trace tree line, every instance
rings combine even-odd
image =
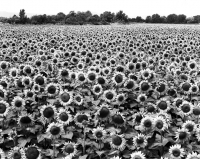
[[[35,15],[29,18],[27,17],[24,9],[21,9],[18,16],[17,15],[13,15],[13,17],[9,18],[0,18],[0,21],[5,23],[16,24],[56,24],[77,25],[83,25],[87,24],[100,25],[107,25],[111,23],[115,23],[116,22],[126,24],[137,22],[142,23],[140,22],[147,23],[172,23],[176,24],[195,23],[200,23],[200,15],[198,15],[191,17],[186,17],[186,15],[182,14],[178,15],[174,14],[170,14],[167,16],[160,16],[159,14],[155,14],[147,16],[145,20],[140,16],[135,17],[137,18],[129,18],[121,9],[119,12],[115,13],[109,12],[111,11],[106,11],[99,15],[95,14],[93,14],[89,11],[83,12],[78,12],[70,11],[67,15],[62,12],[57,13],[59,14],[53,15],[45,15],[47,14],[39,15]]]

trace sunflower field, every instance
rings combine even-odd
[[[200,110],[200,30],[198,25],[137,24],[133,25],[97,26],[59,26],[55,25],[31,26],[0,26],[0,159],[8,159],[200,159],[200,128],[199,124]]]

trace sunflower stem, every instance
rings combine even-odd
[[[83,129],[84,134],[83,145],[83,155],[85,155],[85,144],[86,136],[85,125]]]
[[[162,131],[160,132],[161,136],[161,155],[163,156],[164,151],[164,147],[162,143],[163,143],[163,135]]]
[[[53,141],[53,159],[55,158],[55,138]]]

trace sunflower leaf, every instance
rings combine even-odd
[[[67,134],[62,135],[63,139],[64,138],[72,139],[73,135],[73,132],[70,132]]]
[[[83,156],[79,156],[79,159],[86,159],[88,155],[87,154]]]

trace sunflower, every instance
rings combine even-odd
[[[4,71],[8,69],[9,65],[9,63],[5,61],[1,61],[0,64],[0,69]]]
[[[77,65],[78,70],[83,71],[85,66],[83,62],[79,62]]]
[[[143,92],[148,92],[151,88],[151,84],[147,81],[141,81],[139,84],[140,91]]]
[[[194,107],[192,104],[192,103],[185,101],[183,101],[183,102],[178,109],[179,110],[178,114],[179,113],[186,116],[190,115],[193,111],[193,107]]]
[[[131,91],[135,89],[136,87],[136,83],[133,79],[129,79],[124,83],[124,87],[128,90]]]
[[[142,119],[143,119],[144,115],[144,112],[136,112],[138,113],[134,113],[132,116],[133,119],[133,123],[140,124]]]
[[[41,86],[44,86],[45,85],[47,80],[46,77],[41,74],[36,74],[38,75],[34,76],[33,82],[34,80],[35,84],[37,84]]]
[[[69,77],[70,71],[68,69],[64,68],[63,68],[59,70],[59,76],[61,79],[65,79]]]
[[[115,72],[117,73],[114,73],[112,80],[113,82],[114,80],[114,84],[117,86],[121,86],[124,82],[125,81],[125,77],[124,73],[120,72]]]
[[[196,105],[193,107],[193,113],[194,117],[199,118],[200,112],[200,104]]]
[[[32,91],[36,93],[40,92],[41,90],[41,86],[38,84],[34,84],[32,87]]]
[[[41,116],[42,114],[42,119],[47,120],[49,120],[55,117],[56,117],[57,113],[56,115],[56,110],[55,106],[51,105],[46,105],[42,106],[42,108],[40,110]]]
[[[178,97],[173,100],[173,104],[175,108],[179,108],[179,106],[183,103],[184,99],[179,97]]]
[[[23,68],[23,73],[26,75],[31,76],[33,74],[34,70],[32,66],[30,65],[25,65]]]
[[[8,153],[8,154],[7,158],[10,159],[26,159],[26,157],[25,152],[23,148],[15,147],[11,149]]]
[[[0,148],[0,158],[2,159],[6,159],[6,156],[4,151]]]
[[[166,92],[168,88],[166,82],[162,81],[160,82],[158,82],[158,84],[155,89],[160,95],[164,95]]]
[[[25,104],[25,100],[19,96],[15,96],[12,101],[11,103],[12,107],[12,109],[19,110],[19,111],[24,109]]]
[[[98,96],[102,94],[103,93],[103,89],[101,85],[99,84],[95,85],[94,85],[92,89],[93,93]]]
[[[137,100],[140,104],[144,104],[144,103],[147,99],[147,98],[146,94],[139,94],[137,98]]]
[[[182,91],[186,94],[189,94],[190,92],[190,87],[193,85],[191,83],[186,81],[186,82],[181,83],[180,87]]]
[[[16,88],[20,89],[24,89],[25,86],[24,86],[22,82],[22,78],[17,78],[19,79],[15,79],[14,82]]]
[[[187,140],[190,136],[190,134],[188,130],[189,129],[183,128],[179,129],[181,128],[177,129],[176,136],[175,137],[177,142],[183,142]]]
[[[122,158],[118,156],[115,156],[110,159],[122,159]]]
[[[196,130],[195,135],[198,141],[200,141],[200,130],[199,126]]]
[[[182,146],[178,144],[175,145],[171,146],[170,145],[169,152],[169,153],[172,159],[181,159],[185,154],[184,149],[180,147]]]
[[[22,79],[22,83],[24,86],[29,88],[30,86],[31,88],[32,82],[32,78],[31,78],[28,76],[24,76]]]
[[[139,148],[140,147],[145,148],[147,144],[147,137],[146,136],[142,134],[139,134],[133,138],[133,143],[135,146],[135,147]]]
[[[1,100],[0,103],[0,115],[1,117],[5,117],[8,113],[10,108],[8,103],[5,101]]]
[[[103,129],[105,128],[99,127],[95,128],[92,130],[93,135],[96,140],[103,140],[105,138],[106,134],[106,130]]]
[[[54,83],[50,83],[46,85],[45,90],[45,91],[48,95],[50,97],[56,96],[59,90],[58,89],[58,85]]]
[[[76,125],[80,127],[84,127],[85,126],[85,122],[88,122],[90,117],[89,114],[83,112],[79,112],[75,115],[74,120]]]
[[[77,79],[77,73],[72,71],[70,71],[69,74],[69,79],[73,81]]]
[[[108,67],[106,67],[102,69],[102,72],[104,76],[107,76],[111,74],[111,69]]]
[[[191,70],[196,70],[197,69],[197,65],[196,61],[192,60],[190,60],[187,65],[187,67]]]
[[[148,68],[144,70],[141,70],[140,72],[142,79],[147,80],[151,78],[152,70],[151,70]]]
[[[0,88],[0,99],[5,99],[3,98],[7,97],[7,92],[1,85]]]
[[[9,82],[7,78],[3,77],[0,79],[0,86],[2,86],[5,90],[8,89],[9,85]]]
[[[117,114],[112,115],[111,119],[111,123],[112,121],[114,125],[119,126],[119,127],[124,126],[125,122],[125,118],[124,115],[119,112],[115,113]]]
[[[37,67],[41,67],[43,63],[42,62],[40,59],[38,59],[34,61],[34,65]]]
[[[32,115],[30,114],[24,113],[18,117],[18,123],[20,126],[21,127],[26,127],[24,128],[32,126],[34,124],[34,120]]]
[[[71,157],[77,156],[76,155],[78,151],[77,150],[77,144],[76,144],[72,142],[65,142],[63,148],[62,149],[63,153]]]
[[[189,133],[195,132],[197,128],[197,125],[195,124],[196,123],[190,120],[187,120],[184,124],[183,122],[182,128],[187,129]]]
[[[165,98],[160,99],[157,103],[157,107],[159,110],[167,112],[169,109],[170,111],[170,102]]]
[[[140,125],[141,132],[142,131],[151,130],[154,128],[155,123],[153,118],[149,116],[145,116],[147,117],[142,118]]]
[[[86,82],[87,80],[86,81],[86,77],[85,73],[81,72],[78,72],[76,78],[77,81],[82,84]]]
[[[97,78],[97,73],[94,71],[88,71],[86,75],[87,80],[90,82],[95,82]]]
[[[46,129],[47,134],[48,132],[52,138],[59,138],[59,137],[63,132],[64,131],[63,128],[62,124],[58,123],[50,123],[48,126],[47,131]]]
[[[72,116],[69,111],[65,110],[67,109],[60,108],[57,115],[57,121],[62,124],[67,125],[71,122],[72,122],[73,119]]]
[[[126,94],[122,93],[118,94],[116,97],[116,101],[118,105],[120,105],[126,102],[125,99],[126,101]]]
[[[161,116],[157,116],[154,121],[155,123],[155,129],[159,131],[165,131],[168,127],[168,126],[165,119]]]
[[[106,104],[102,104],[96,113],[96,116],[99,120],[104,121],[109,119],[111,114],[111,111],[108,105]]]
[[[110,103],[114,101],[116,97],[116,93],[115,90],[105,90],[103,94],[103,98],[105,101]]]
[[[135,64],[131,62],[128,62],[126,66],[127,69],[131,72],[133,72],[135,69]]]
[[[135,151],[137,152],[133,152],[131,155],[131,159],[146,159],[145,155],[140,151]]]
[[[9,77],[13,78],[17,78],[19,72],[17,68],[16,67],[12,67],[11,69],[10,67],[9,73]]]
[[[109,134],[111,135],[110,142],[110,144],[113,149],[117,149],[121,151],[123,151],[126,147],[126,140],[124,139],[124,135],[123,134],[119,135],[114,133]]]
[[[61,90],[59,94],[59,100],[61,104],[61,105],[66,106],[72,103],[73,99],[73,95],[72,92],[68,92],[67,90]]]
[[[193,152],[188,154],[187,155],[186,159],[200,159],[200,154],[195,153],[197,152]]]
[[[84,101],[83,97],[79,94],[78,94],[76,95],[75,95],[73,99],[74,103],[78,105],[82,105]]]
[[[25,154],[27,159],[41,159],[41,155],[39,150],[37,146],[30,146],[25,149]]]
[[[103,76],[100,76],[100,74],[97,78],[97,83],[103,86],[104,85],[107,83],[107,79]]]
[[[199,88],[197,84],[192,84],[192,86],[190,88],[189,92],[193,95],[197,94],[199,92]]]

